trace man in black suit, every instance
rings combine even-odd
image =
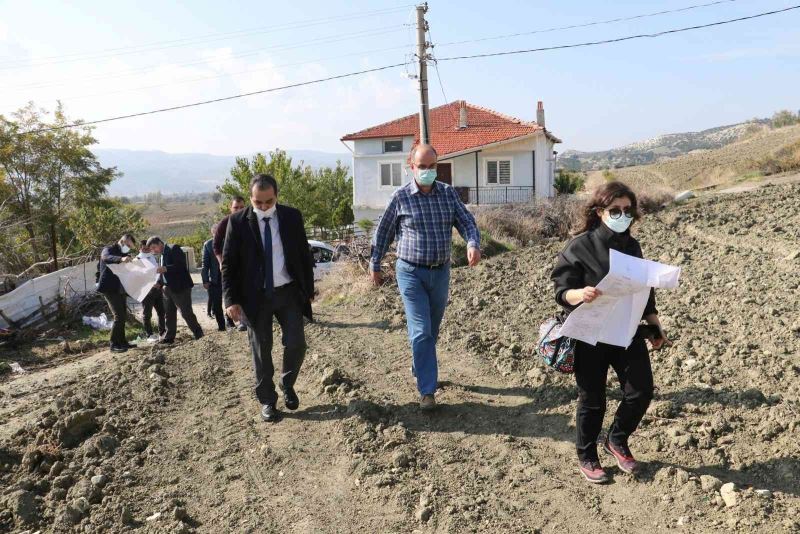
[[[110,348],[112,352],[124,352],[136,346],[127,342],[125,331],[125,324],[127,317],[127,295],[118,277],[108,268],[108,264],[128,263],[133,258],[130,254],[135,245],[135,240],[133,236],[125,233],[115,245],[105,247],[102,251],[98,267],[98,276],[97,291],[102,293],[109,306],[113,316],[113,325],[110,337]]]
[[[203,285],[208,294],[211,309],[218,325],[218,330],[223,332],[226,331],[226,319],[222,304],[222,293],[220,264],[213,252],[213,238],[217,225],[213,225],[211,233],[212,237],[205,242],[203,246],[201,274]]]
[[[153,254],[161,254],[160,265],[157,270],[161,275],[161,281],[163,285],[166,321],[166,332],[159,342],[161,344],[170,344],[174,343],[177,330],[177,311],[180,310],[181,315],[196,339],[200,339],[204,334],[193,311],[191,294],[194,283],[189,272],[185,254],[179,245],[167,245],[157,235],[148,239],[147,245]]]
[[[282,417],[276,406],[278,396],[273,381],[274,369],[271,354],[273,342],[272,331],[273,316],[281,326],[284,351],[280,384],[287,410],[297,410],[300,402],[293,388],[306,353],[303,316],[312,318],[311,303],[314,293],[313,261],[305,232],[304,222],[299,210],[278,204],[278,184],[271,175],[259,174],[252,179],[250,184],[251,206],[230,216],[223,249],[222,276],[223,295],[228,314],[236,321],[246,323],[253,357],[256,382],[255,395],[262,405],[261,416],[267,422],[277,422]]]

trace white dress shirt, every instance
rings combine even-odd
[[[288,284],[293,280],[289,274],[286,266],[284,252],[279,230],[279,223],[276,210],[270,218],[269,224],[271,229],[272,249],[273,280],[275,288]],[[259,228],[261,235],[261,245],[263,249],[265,224],[263,219],[259,219]]]

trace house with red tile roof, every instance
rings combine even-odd
[[[545,128],[543,102],[538,102],[536,122],[528,122],[462,101],[457,101],[430,110],[429,134],[431,143],[439,154],[438,179],[455,187],[466,203],[476,205],[528,202],[537,197],[553,197],[555,157],[554,144],[562,142]],[[353,153],[354,210],[358,219],[380,215],[395,190],[412,179],[407,157],[412,147],[419,142],[419,114],[413,114],[346,135],[341,139]]]

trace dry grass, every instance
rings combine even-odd
[[[582,203],[581,198],[571,195],[562,195],[552,199],[537,200],[533,203],[482,208],[476,212],[476,217],[479,227],[498,241],[511,243],[516,246],[525,246],[533,244],[543,239],[556,238],[562,239],[567,238],[574,223],[579,214]]]
[[[333,304],[341,304],[354,301],[358,297],[368,292],[372,287],[372,283],[367,273],[359,263],[343,260],[334,264],[333,269],[316,284],[321,302]]]

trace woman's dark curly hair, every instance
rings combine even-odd
[[[616,199],[627,197],[631,202],[632,213],[635,221],[639,219],[638,204],[636,195],[628,186],[621,182],[615,181],[604,184],[602,187],[597,188],[591,198],[583,208],[582,214],[577,233],[581,233],[589,231],[597,227],[601,222],[601,218],[597,211],[603,209],[611,205]]]

